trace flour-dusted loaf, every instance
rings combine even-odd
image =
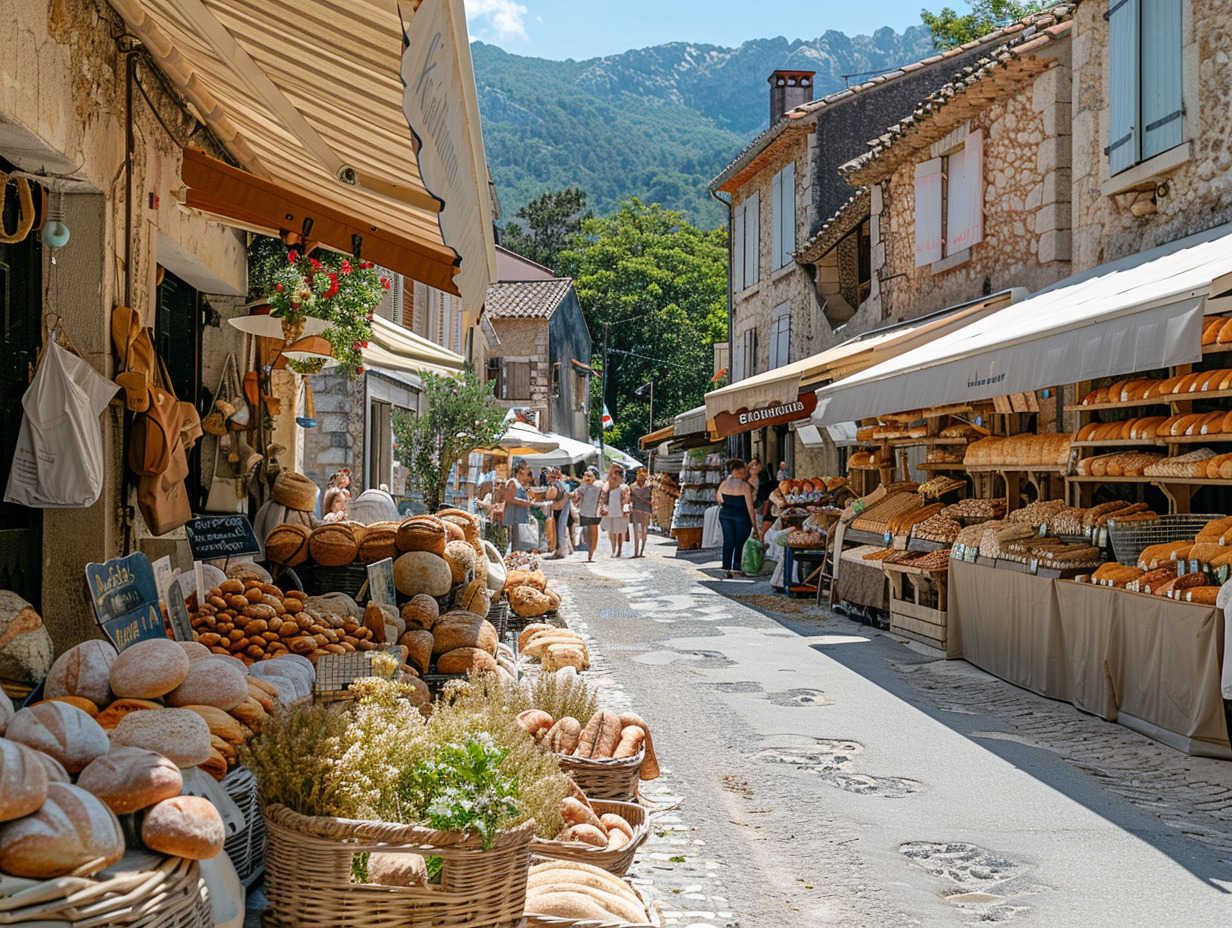
[[[54,783],[49,785],[46,800],[38,811],[26,817],[0,826],[0,871],[16,876],[37,879],[50,879],[70,874],[87,875],[102,870],[118,861],[124,855],[125,845],[120,825],[114,813],[89,792],[73,785]]]
[[[27,602],[15,593],[7,590],[0,590],[0,678],[34,685],[45,678],[53,662],[53,647],[50,635],[37,611]]]
[[[62,764],[54,758],[44,752],[32,750],[32,753],[43,767],[46,773],[49,782],[72,783],[72,778]]]
[[[142,823],[141,837],[146,846],[152,850],[171,855],[196,860],[205,860],[214,857],[224,848],[225,829],[219,812],[209,800],[194,796],[178,796],[163,800],[148,810]]]
[[[207,646],[195,641],[178,641],[177,643],[185,652],[189,659],[190,664],[214,656]]]
[[[8,738],[44,752],[58,761],[70,773],[77,773],[97,757],[107,753],[110,747],[106,732],[84,711],[67,703],[54,701],[41,703],[19,710],[14,716],[5,734]]]
[[[188,674],[190,663],[188,656],[175,641],[168,639],[154,639],[136,642],[118,655],[111,667],[110,676],[111,689],[117,697],[129,697],[145,699],[153,699],[163,696],[179,685]]]
[[[0,735],[4,734],[8,724],[16,710],[11,700],[4,691],[0,688]]]
[[[166,708],[129,714],[118,723],[111,735],[112,743],[143,748],[163,754],[182,769],[202,764],[210,757],[210,732],[208,724],[200,715],[186,709]]]
[[[31,814],[41,807],[47,796],[50,780],[44,767],[37,758],[39,753],[18,742],[0,738],[0,822],[14,820]]]
[[[117,656],[117,652],[110,642],[101,640],[89,640],[77,645],[63,653],[54,663],[45,681],[44,694],[47,698],[74,696],[87,698],[100,707],[108,704],[113,698],[110,682],[111,668]]]
[[[447,562],[439,555],[427,551],[415,550],[402,555],[394,562],[394,575],[396,590],[406,596],[414,596],[422,593],[434,597],[447,595],[452,585],[452,572]]]
[[[180,794],[184,784],[180,769],[165,756],[147,749],[116,744],[108,754],[96,759],[79,774],[77,785],[98,798],[114,812],[120,814],[136,811]]]
[[[224,710],[230,710],[249,698],[246,676],[238,666],[239,661],[211,659],[194,663],[182,683],[166,695],[166,700],[170,706],[209,705]]]

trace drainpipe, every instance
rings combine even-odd
[[[733,264],[734,231],[733,226],[733,214],[731,200],[722,198],[713,189],[707,188],[711,197],[724,206],[727,214],[727,227],[729,242],[729,272],[727,276],[727,309],[729,356],[728,370],[730,379],[730,372],[732,368],[732,353],[734,349],[732,338],[733,326],[733,297],[731,271]],[[729,457],[733,456],[735,436],[729,436],[727,440],[727,452]]]

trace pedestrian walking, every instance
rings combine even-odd
[[[638,468],[634,484],[629,487],[629,494],[631,501],[630,519],[633,536],[634,558],[644,557],[649,525],[652,517],[652,498],[653,488],[648,482],[648,475],[645,468]]]
[[[754,506],[756,514],[755,521],[759,521],[763,535],[773,521],[770,517],[771,507],[770,496],[777,485],[758,457],[753,459],[748,463],[749,481],[754,491]]]
[[[761,537],[756,517],[753,490],[747,479],[749,471],[742,459],[729,459],[729,476],[719,485],[716,495],[720,507],[720,523],[723,537],[722,566],[726,578],[731,579],[735,575],[744,576],[740,566],[744,544],[751,534]]]
[[[532,504],[527,489],[532,479],[529,466],[523,462],[519,462],[515,467],[513,475],[506,484],[503,502],[504,509],[501,523],[508,531],[507,555],[515,551],[530,551],[534,549],[537,539],[531,537],[530,526],[530,508]]]
[[[598,542],[600,521],[599,508],[601,489],[597,482],[597,470],[591,467],[583,476],[581,483],[574,492],[572,501],[578,508],[581,531],[586,542],[588,562],[593,561]]]
[[[551,505],[552,522],[555,527],[555,542],[554,551],[549,559],[561,559],[567,557],[571,550],[569,531],[569,518],[571,506],[569,491],[562,472],[559,468],[553,468],[546,496]]]
[[[624,541],[629,529],[628,509],[629,505],[628,488],[624,483],[624,471],[617,465],[613,465],[609,470],[608,478],[601,487],[600,503],[601,527],[608,534],[611,547],[611,557],[622,558]]]

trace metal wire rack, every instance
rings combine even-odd
[[[1158,520],[1129,522],[1118,525],[1114,518],[1108,521],[1107,533],[1116,559],[1119,563],[1130,566],[1136,565],[1142,551],[1148,546],[1193,539],[1209,521],[1224,517],[1217,514],[1176,514],[1161,516]]]

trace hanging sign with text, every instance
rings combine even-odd
[[[261,550],[247,516],[237,515],[197,518],[186,523],[185,528],[190,549],[194,560],[204,561],[259,554]]]
[[[86,579],[96,620],[106,635],[120,652],[138,641],[167,637],[155,574],[148,557],[144,553],[138,552],[126,557],[110,560],[102,564],[88,563],[85,569]]]
[[[715,415],[712,437],[721,438],[760,428],[779,425],[808,418],[817,407],[817,393],[810,391],[799,395],[796,401],[743,411],[736,413],[719,413]]]

